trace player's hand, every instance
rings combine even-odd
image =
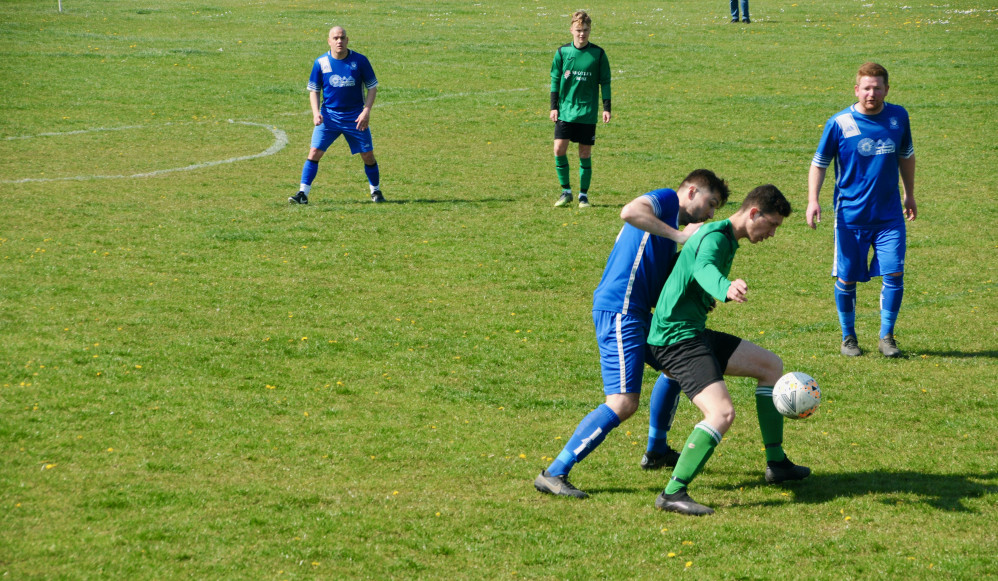
[[[698,223],[693,223],[689,224],[680,232],[683,239],[680,243],[685,243],[689,238],[693,236],[696,232],[703,224],[703,221]]]
[[[917,214],[917,208],[916,203],[913,196],[905,196],[904,201],[904,213],[908,221],[915,221]]]
[[[737,279],[731,283],[727,292],[726,297],[728,301],[733,301],[738,303],[742,303],[746,302],[747,284],[743,279]]]
[[[364,108],[361,113],[358,117],[356,121],[356,129],[359,131],[363,131],[367,129],[369,125],[370,109]]]
[[[552,122],[557,122],[558,116],[558,110],[556,109],[552,109],[551,111],[550,109],[549,117]]]
[[[313,116],[313,122],[315,126],[318,126],[323,124],[323,117],[321,113],[314,113]]]
[[[611,117],[611,112],[609,111],[605,111],[605,109],[602,113],[602,117],[603,123],[607,123],[610,121]]]
[[[816,229],[816,224],[820,222],[820,217],[821,213],[820,204],[816,202],[809,202],[806,211],[806,222],[812,229]]]

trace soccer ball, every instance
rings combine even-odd
[[[775,407],[783,416],[793,419],[800,419],[809,417],[817,410],[821,401],[821,392],[816,380],[807,374],[800,372],[790,372],[779,379],[773,389],[772,395]]]

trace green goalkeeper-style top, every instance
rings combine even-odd
[[[671,345],[694,336],[706,328],[707,314],[713,299],[724,302],[731,283],[728,277],[738,245],[730,220],[704,224],[684,245],[677,262],[664,287],[655,309],[647,343],[660,346]]]
[[[602,87],[602,99],[607,102],[611,97],[611,71],[604,49],[590,42],[580,50],[570,43],[559,47],[554,57],[551,70],[551,94],[557,93],[558,117],[560,121],[591,124],[597,124],[599,117],[599,94]]]

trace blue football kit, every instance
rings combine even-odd
[[[854,105],[836,114],[827,122],[811,164],[825,169],[835,161],[835,185],[833,193],[835,250],[831,275],[837,278],[834,293],[843,339],[855,335],[856,283],[869,281],[871,277],[884,276],[881,298],[881,338],[892,334],[903,295],[903,276],[906,247],[904,211],[899,192],[900,172],[899,159],[907,159],[915,155],[908,113],[903,107],[885,102],[882,110],[873,116],[860,113]]]
[[[370,90],[379,84],[369,60],[362,54],[350,50],[344,59],[338,60],[329,52],[315,59],[307,87],[309,91],[323,93],[322,115],[337,122],[353,122],[364,108],[364,93],[362,86]]]
[[[645,363],[654,361],[648,354],[647,339],[652,309],[656,303],[671,269],[676,251],[676,243],[670,239],[654,235],[625,223],[619,233],[609,257],[601,280],[594,293],[593,312],[605,394],[640,393]],[[603,441],[609,432],[619,425],[620,419],[605,402],[584,418],[562,451],[547,469],[547,473],[554,476],[567,475],[574,465],[583,459]],[[678,384],[661,373],[652,393],[652,424],[649,435],[649,449],[658,452],[667,447],[667,433],[673,419],[680,392]],[[656,216],[671,227],[678,229],[679,198],[673,189],[657,189],[644,195],[652,204]]]
[[[330,51],[315,59],[307,87],[310,92],[322,94],[322,101],[320,106],[323,122],[313,128],[311,147],[324,153],[341,134],[347,142],[352,154],[372,152],[374,148],[370,128],[357,129],[357,120],[366,106],[364,88],[369,91],[378,86],[378,81],[369,60],[361,54],[349,49],[344,59],[336,59]],[[307,197],[318,171],[318,162],[307,158],[303,166],[299,193],[304,195],[304,202],[289,198],[291,202],[307,203]],[[374,198],[375,194],[380,197],[378,201],[383,201],[380,191],[380,171],[377,163],[368,166],[365,161],[364,169]]]
[[[332,53],[328,52],[315,60],[313,66],[307,87],[309,91],[322,93],[321,111],[323,116],[323,124],[315,127],[311,147],[324,151],[342,134],[347,141],[353,154],[365,152],[373,150],[373,142],[369,128],[362,130],[356,129],[356,120],[363,110],[365,99],[363,86],[370,90],[377,86],[378,81],[368,59],[363,55],[351,50],[344,59],[340,60],[333,57]]]
[[[908,158],[915,154],[907,111],[901,106],[885,103],[882,111],[874,115],[863,115],[851,107],[833,116],[826,124],[812,164],[825,169],[835,160],[835,184],[833,200],[836,228],[874,228],[905,223],[899,193],[899,158]]]

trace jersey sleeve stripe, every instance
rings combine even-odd
[[[832,158],[820,155],[816,153],[812,160],[812,165],[816,166],[820,168],[826,168],[832,163]]]

